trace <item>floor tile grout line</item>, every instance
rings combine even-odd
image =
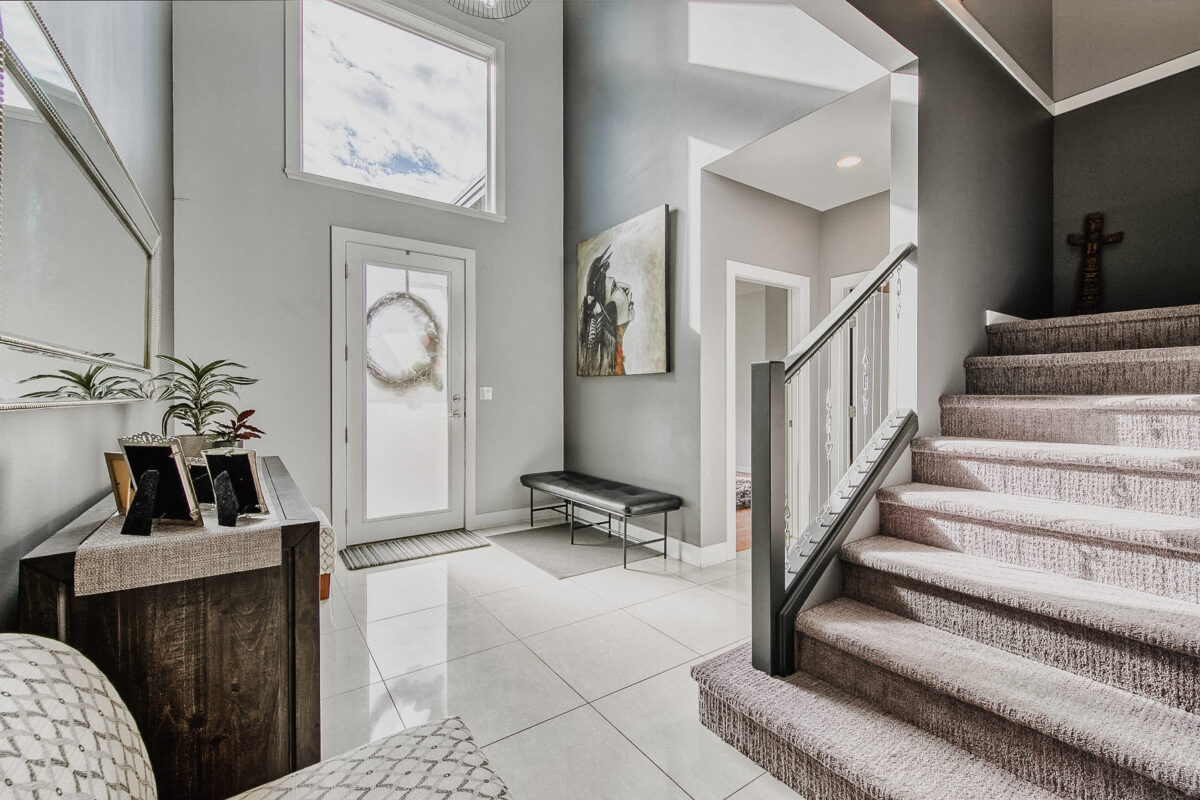
[[[668,773],[665,768],[647,753],[635,742],[599,709],[592,703],[588,703],[606,723],[623,738],[640,754],[657,769],[688,798],[694,800],[693,795],[689,792]]]

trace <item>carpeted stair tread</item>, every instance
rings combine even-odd
[[[1171,395],[1037,395],[969,394],[965,395],[943,395],[940,399],[942,433],[948,436],[1028,441],[1046,441],[1146,447],[1200,447],[1200,394]]]
[[[1193,656],[1200,655],[1200,605],[1116,586],[1046,572],[889,537],[875,536],[847,544],[841,551],[841,559],[866,568],[903,577],[964,595]]]
[[[1183,306],[1004,322],[987,326],[989,353],[1073,352],[1115,349],[1172,347],[1200,343],[1200,305]]]
[[[1050,466],[1079,467],[1126,472],[1172,473],[1200,477],[1200,450],[1153,448],[1050,442],[1033,442],[955,437],[920,437],[912,441],[913,453],[929,453],[976,460],[1015,461]]]
[[[710,695],[769,731],[860,790],[861,796],[886,800],[927,800],[931,798],[954,798],[958,800],[1059,800],[1058,796],[1024,781],[1002,769],[912,725],[873,709],[869,704],[814,677],[799,672],[787,679],[772,678],[750,666],[750,645],[743,645],[693,667],[692,674],[702,693]]]
[[[886,670],[1139,773],[1182,792],[1200,793],[1200,717],[1059,669],[999,650],[845,598],[800,614],[796,622],[797,631]]]
[[[1055,353],[1045,353],[993,356],[969,356],[964,359],[964,366],[969,369],[1029,366],[1064,367],[1084,365],[1104,365],[1143,362],[1190,362],[1200,359],[1200,346],[1191,345],[1178,347]]]
[[[961,517],[1002,525],[1036,529],[1071,538],[1094,543],[1109,542],[1129,546],[1136,546],[1177,553],[1200,554],[1200,519],[1010,495],[999,493],[918,483],[910,483],[881,489],[877,496],[880,503],[902,505],[942,515]]]
[[[967,394],[1099,394],[1150,393],[1175,394],[1200,392],[1200,346],[1192,346],[1015,355],[975,356],[965,358]]]
[[[1058,409],[1073,411],[1103,411],[1137,413],[1146,412],[1200,413],[1200,394],[1163,395],[1157,394],[1083,395],[954,395],[946,394],[939,399],[942,407],[966,407],[975,408],[1010,407],[1029,410]]]

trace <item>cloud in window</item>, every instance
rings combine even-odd
[[[304,92],[304,171],[451,204],[487,167],[487,136],[488,66],[486,61],[326,0],[304,0]]]

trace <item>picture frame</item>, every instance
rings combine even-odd
[[[669,295],[670,269],[668,249],[669,207],[664,203],[579,243],[576,256],[576,374],[581,377],[624,376],[670,373],[670,318]]]
[[[148,470],[158,470],[159,480],[151,518],[165,522],[201,526],[203,522],[191,477],[178,440],[149,433],[143,433],[118,440],[130,473],[131,484],[136,493],[138,477]]]
[[[130,470],[122,452],[106,452],[104,455],[118,515],[126,514],[131,504],[134,492]]]
[[[236,447],[206,449],[202,453],[208,472],[210,481],[215,485],[215,479],[222,472],[228,472],[235,493],[237,497],[240,514],[266,514],[267,508],[257,469],[257,457],[255,451]]]

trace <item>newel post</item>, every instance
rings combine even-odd
[[[780,674],[782,661],[779,643],[779,614],[784,598],[785,551],[786,445],[786,420],[784,364],[778,361],[753,363],[751,370],[752,568],[752,663],[755,668],[771,675]]]

